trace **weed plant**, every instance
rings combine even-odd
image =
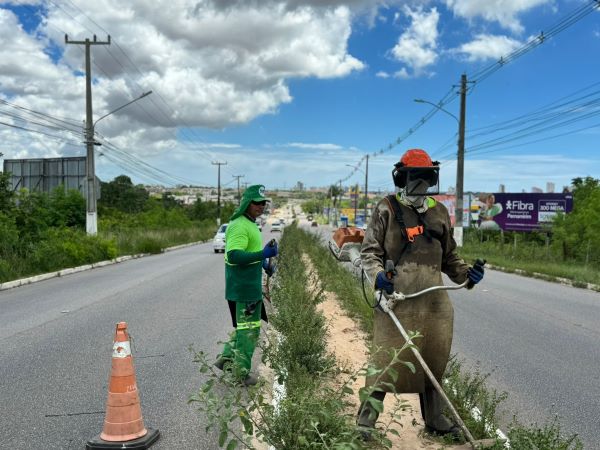
[[[362,329],[370,335],[373,327],[373,310],[365,301],[360,281],[333,257],[329,249],[322,245],[323,240],[322,236],[304,231],[294,224],[286,227],[286,233],[293,239],[299,243],[299,251],[306,253],[310,257],[320,279],[324,290],[335,292],[345,311],[352,317],[359,320]],[[369,295],[369,286],[366,286],[367,296]]]
[[[484,438],[493,434],[498,427],[498,406],[507,398],[507,394],[488,389],[485,383],[490,374],[482,374],[478,371],[471,373],[462,368],[462,363],[453,356],[448,364],[445,375],[445,391],[475,439]],[[562,436],[560,429],[560,425],[556,416],[541,426],[536,424],[523,425],[515,415],[508,427],[507,435],[512,449],[517,450],[583,450],[583,445],[576,435]],[[503,442],[498,442],[488,450],[502,450],[506,448]],[[480,419],[474,419],[471,413],[472,407],[478,407]]]
[[[382,370],[366,365],[348,376],[340,384],[334,357],[327,353],[326,344],[327,329],[324,318],[315,307],[322,299],[322,292],[314,290],[310,282],[311,278],[301,258],[304,236],[298,233],[295,224],[287,227],[281,241],[277,275],[272,283],[271,296],[275,309],[269,320],[279,337],[261,345],[263,362],[273,369],[276,381],[285,385],[285,396],[275,409],[270,400],[271,387],[260,384],[252,388],[242,388],[228,373],[216,372],[206,354],[197,351],[194,358],[205,378],[200,390],[189,398],[208,420],[207,431],[214,430],[218,435],[218,445],[231,449],[241,446],[254,449],[252,436],[281,450],[312,449],[363,449],[365,445],[355,424],[355,410],[349,411],[350,399],[359,398],[366,402],[372,389],[362,389],[356,394],[351,387],[357,378],[366,375],[381,376],[386,369],[394,376],[391,366],[398,363],[401,351],[396,350],[389,367]],[[399,415],[405,405],[400,403],[389,415],[381,430],[374,432],[374,442],[368,448],[391,448],[391,442],[385,436],[390,427],[398,424]],[[375,409],[382,410],[383,404],[372,398]]]

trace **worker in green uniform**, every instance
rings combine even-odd
[[[269,199],[265,197],[265,187],[261,185],[252,185],[245,190],[238,208],[231,217],[226,231],[225,268],[225,296],[227,300],[234,330],[215,364],[219,369],[232,370],[236,378],[248,386],[256,384],[257,378],[250,373],[253,354],[259,338],[261,317],[266,320],[262,298],[262,269],[270,276],[274,273],[274,267],[270,263],[270,258],[277,256],[278,250],[276,242],[272,242],[263,247],[261,234],[255,221],[262,214]]]
[[[457,284],[468,280],[470,289],[484,277],[483,267],[467,265],[457,254],[448,212],[444,205],[429,196],[439,192],[439,163],[433,161],[423,149],[407,150],[391,173],[399,193],[384,198],[375,207],[362,244],[361,253],[362,267],[374,283],[375,289],[391,292],[413,293],[442,283],[442,272]],[[367,377],[365,386],[374,388],[371,399],[362,403],[357,420],[365,438],[369,438],[380,412],[372,404],[383,401],[386,392],[420,394],[421,411],[427,431],[442,435],[459,433],[459,428],[443,414],[443,406],[441,398],[412,354],[408,352],[401,355],[400,359],[411,362],[417,371],[413,374],[402,362],[392,366],[398,376],[386,374],[378,380],[376,375]],[[407,330],[419,331],[423,336],[416,343],[424,360],[440,383],[448,361],[453,335],[453,308],[446,292],[438,290],[407,301],[397,302],[393,312]],[[376,308],[374,313],[373,336],[375,351],[372,362],[381,369],[389,364],[392,356],[388,350],[392,348],[400,349],[405,342],[389,316]],[[388,279],[384,268],[386,260],[393,260],[397,275],[392,280]]]

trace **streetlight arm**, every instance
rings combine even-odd
[[[420,103],[424,103],[429,104],[442,111],[449,115],[457,121],[457,123],[460,123],[459,119],[456,116],[440,106],[432,102],[422,99],[414,99],[414,102]]]
[[[366,172],[362,169],[360,167],[349,164],[345,164],[345,165],[354,169],[357,170],[362,171],[360,172],[364,173]]]
[[[138,97],[125,104],[110,112],[101,117],[94,122],[92,128],[94,128],[99,121],[112,114],[139,100],[149,95],[154,91],[151,90],[149,91],[144,93]]]

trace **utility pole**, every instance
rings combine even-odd
[[[357,212],[358,196],[359,186],[357,182],[356,185],[354,187],[354,226],[357,226]]]
[[[243,175],[233,175],[233,178],[237,178],[237,182],[238,200],[238,207],[241,203],[240,186],[240,178],[242,178],[245,176]]]
[[[85,45],[86,90],[86,131],[85,135],[86,151],[86,230],[89,235],[97,235],[97,198],[95,178],[94,147],[94,131],[92,111],[92,92],[91,88],[92,84],[91,67],[91,45],[110,45],[110,37],[109,35],[106,42],[97,41],[96,35],[93,36],[93,42],[88,38],[83,41],[69,41],[68,35],[65,35],[65,44],[70,44]]]
[[[365,180],[365,193],[364,197],[365,201],[364,210],[364,223],[366,226],[367,222],[367,213],[368,193],[368,170],[369,156],[367,153],[366,157],[366,161]]]
[[[221,223],[220,214],[220,202],[221,188],[220,190],[221,185],[220,181],[221,177],[221,165],[225,165],[228,163],[226,162],[212,162],[212,165],[217,165],[218,167],[218,190],[217,211],[217,224],[219,227]]]
[[[467,86],[467,77],[464,73],[461,77],[460,98],[460,113],[458,143],[457,166],[456,189],[456,203],[454,236],[458,246],[463,246],[463,194],[464,172],[464,157],[465,135],[466,98]]]

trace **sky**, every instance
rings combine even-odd
[[[0,0],[0,151],[6,159],[84,156],[85,86],[84,46],[64,42],[96,38],[111,45],[92,45],[93,111],[94,121],[151,90],[147,96],[96,122],[96,173],[104,182],[126,173],[135,183],[217,185],[217,162],[221,162],[221,183],[235,188],[238,174],[242,183],[266,185],[267,189],[290,188],[300,182],[307,186],[364,184],[367,154],[369,190],[393,190],[391,170],[406,149],[423,148],[441,163],[441,191],[455,185],[460,75],[467,75],[465,166],[464,191],[496,191],[502,183],[510,193],[554,183],[559,191],[576,177],[600,177],[600,13],[590,0],[167,0],[94,0]],[[414,99],[441,105],[443,110]]]

